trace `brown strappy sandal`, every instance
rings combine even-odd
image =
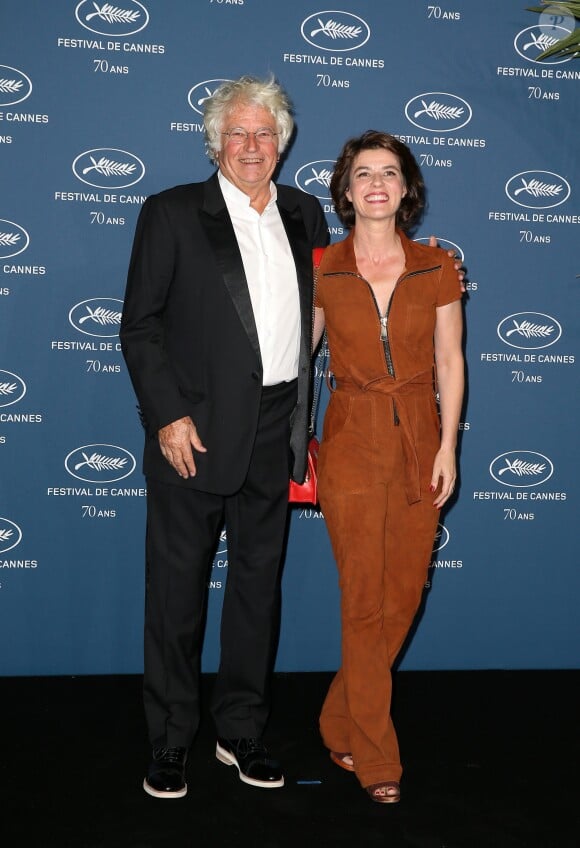
[[[365,789],[372,801],[384,804],[400,802],[400,786],[398,782],[394,781],[385,781],[365,787]]]
[[[355,771],[352,754],[349,752],[340,752],[330,751],[330,758],[336,765],[345,770],[351,772]]]

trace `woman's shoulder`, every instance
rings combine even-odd
[[[324,253],[320,264],[323,272],[350,270],[354,262],[354,252],[352,246],[352,237],[350,233],[346,238],[341,241],[330,244],[324,249]]]
[[[447,256],[447,251],[439,246],[432,246],[428,243],[411,238],[408,234],[403,233],[399,230],[399,234],[406,243],[408,249],[412,251],[415,256],[427,259],[434,260],[441,259]]]
[[[455,272],[454,266],[456,259],[449,255],[448,251],[438,246],[434,246],[413,240],[405,236],[406,243],[405,248],[406,254],[412,258],[412,264],[420,267],[431,266],[440,268],[442,272],[447,273],[451,271]]]

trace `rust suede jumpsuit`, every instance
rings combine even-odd
[[[429,490],[435,454],[439,447],[439,423],[434,392],[434,333],[436,309],[461,297],[453,262],[444,251],[414,242],[399,232],[405,255],[405,269],[396,284],[385,316],[381,316],[370,285],[357,271],[352,231],[344,241],[326,249],[318,273],[316,305],[324,309],[335,386],[325,417],[319,457],[319,495],[339,572],[342,628],[342,664],[331,685],[321,712],[320,726],[324,744],[332,751],[352,753],[356,774],[363,786],[390,780],[399,781],[402,772],[396,735],[390,716],[391,667],[407,635],[421,599],[439,514],[433,505],[434,493]]]

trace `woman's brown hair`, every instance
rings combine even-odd
[[[346,191],[349,187],[351,170],[355,159],[362,151],[372,149],[384,149],[396,155],[399,161],[405,186],[406,192],[396,216],[396,224],[403,230],[408,230],[418,219],[425,205],[425,188],[419,167],[409,148],[392,135],[374,130],[368,130],[360,136],[347,141],[337,159],[330,185],[331,194],[337,214],[345,226],[350,229],[355,224],[355,214],[353,206],[346,196]]]

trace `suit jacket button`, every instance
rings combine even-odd
[[[251,375],[254,380],[258,380],[260,379],[260,375],[259,373],[254,371]]]

